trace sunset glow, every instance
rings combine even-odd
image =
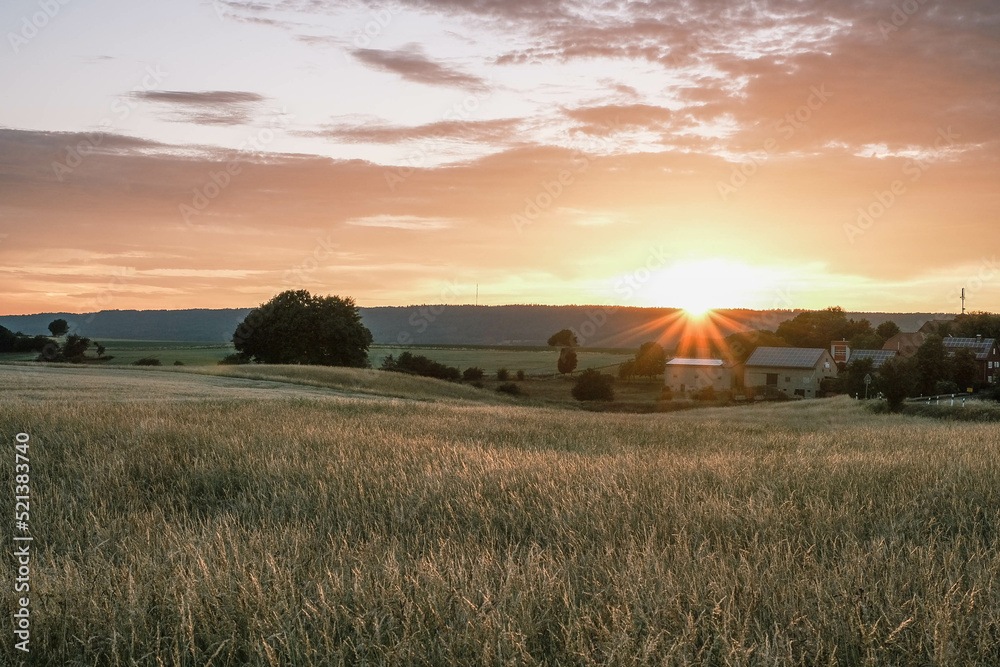
[[[709,308],[741,307],[956,312],[961,287],[967,287],[970,309],[1000,309],[999,227],[1000,137],[1000,8],[990,2],[913,3],[915,13],[896,17],[893,2],[710,3],[484,2],[406,0],[391,4],[344,1],[244,3],[227,0],[144,3],[114,0],[64,4],[40,29],[23,28],[39,10],[35,1],[13,0],[0,6],[0,24],[9,27],[0,68],[5,103],[0,108],[0,313],[252,306],[289,287],[351,296],[364,306],[477,302],[489,305],[520,303],[667,306],[702,314]]]

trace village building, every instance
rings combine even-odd
[[[894,350],[877,349],[879,350],[852,350],[849,359],[849,363],[861,359],[872,359],[872,369],[877,370],[888,360],[896,357],[898,353]]]
[[[667,362],[664,375],[665,385],[675,394],[683,395],[689,392],[696,392],[710,386],[715,392],[727,392],[731,390],[733,385],[733,370],[723,360],[704,358],[675,358]]]
[[[749,389],[781,392],[789,396],[812,398],[821,396],[821,384],[824,379],[837,377],[837,364],[829,351],[822,348],[802,348],[758,347],[745,363],[744,380],[745,386]]]
[[[949,355],[953,355],[957,350],[966,349],[972,351],[975,355],[978,370],[977,377],[978,381],[991,384],[1000,381],[1000,354],[997,343],[994,338],[984,338],[980,335],[974,338],[947,337],[943,339],[944,346]]]

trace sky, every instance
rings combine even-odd
[[[821,308],[838,305],[849,311],[958,312],[964,286],[969,310],[1000,311],[1000,4],[994,0],[865,0],[657,1],[401,0],[389,3],[316,0],[238,2],[223,0],[4,0],[0,13],[0,314],[94,310],[251,307],[288,288],[351,297],[361,306],[455,303],[611,304],[668,307]]]

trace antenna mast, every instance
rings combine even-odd
[[[961,295],[962,307],[961,314],[963,315],[966,313],[965,302],[966,301],[965,288],[962,288]]]

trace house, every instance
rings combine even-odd
[[[851,349],[849,343],[845,340],[839,341],[833,341],[831,344],[831,355],[836,363],[845,365],[849,362],[851,355]]]
[[[787,395],[814,398],[821,395],[821,383],[824,379],[837,377],[837,365],[829,351],[822,348],[802,348],[758,347],[745,363],[745,386],[749,388],[779,391]]]
[[[675,358],[667,362],[664,374],[665,385],[674,393],[683,395],[688,392],[695,392],[710,386],[715,392],[727,392],[732,389],[733,381],[733,369],[720,359],[698,358]]]
[[[997,343],[994,338],[984,338],[980,335],[974,338],[958,338],[949,336],[943,339],[944,346],[949,355],[953,355],[957,351],[961,349],[968,349],[975,354],[978,371],[977,379],[981,382],[992,384],[1000,380],[1000,355]]]
[[[882,349],[895,351],[899,357],[908,358],[914,355],[927,336],[927,334],[919,331],[918,332],[906,333],[902,332],[893,336],[886,341]]]
[[[887,361],[897,356],[898,353],[894,350],[878,349],[880,350],[853,350],[850,355],[849,362],[862,359],[872,359],[872,369],[877,370]]]

